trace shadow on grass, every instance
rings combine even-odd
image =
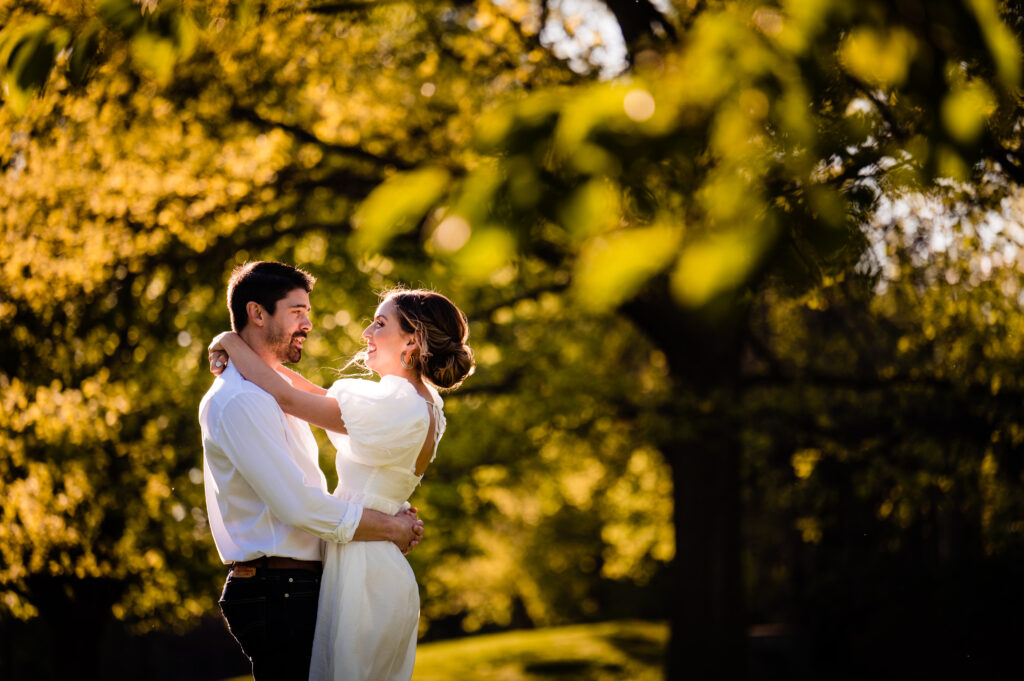
[[[618,674],[624,671],[623,666],[612,663],[599,663],[589,660],[573,660],[556,660],[532,662],[523,665],[523,671],[538,679],[558,681],[588,681],[594,678],[595,673]]]
[[[620,651],[636,661],[646,665],[659,666],[664,663],[665,642],[657,638],[633,634],[614,634],[604,638],[611,644]]]

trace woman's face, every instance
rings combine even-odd
[[[413,343],[414,335],[402,329],[397,308],[393,300],[386,300],[376,310],[374,319],[361,335],[367,342],[367,352],[366,365],[380,375],[403,375],[409,372],[401,364],[400,356],[403,351],[408,352],[416,347]]]

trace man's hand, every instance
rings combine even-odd
[[[400,511],[393,517],[395,521],[395,536],[391,539],[405,555],[423,539],[424,529],[423,521],[418,520],[417,509],[410,508]]]

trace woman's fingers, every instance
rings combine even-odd
[[[210,370],[214,375],[219,376],[226,367],[228,359],[228,355],[221,350],[211,350],[209,356],[210,366]]]

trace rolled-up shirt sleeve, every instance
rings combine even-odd
[[[224,452],[246,481],[278,520],[331,542],[344,543],[351,541],[362,516],[362,507],[329,495],[323,491],[318,480],[307,480],[302,471],[288,454],[283,425],[276,414],[272,396],[255,393],[242,393],[232,397],[223,408],[215,425],[219,432],[216,439]]]

